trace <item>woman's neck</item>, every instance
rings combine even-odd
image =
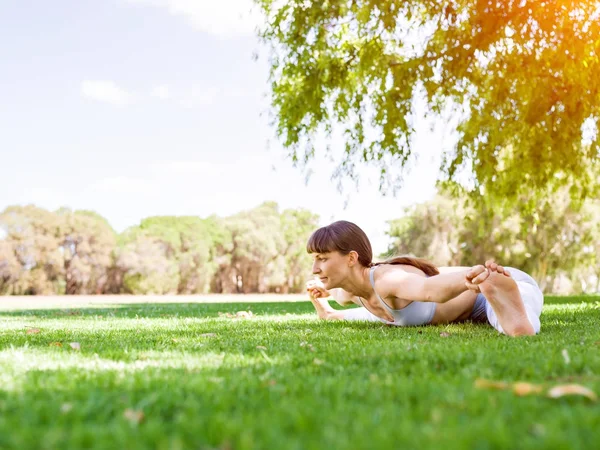
[[[346,291],[356,296],[363,298],[368,298],[374,292],[370,282],[370,275],[369,273],[370,269],[366,267],[360,266],[357,270],[352,272],[339,286]]]

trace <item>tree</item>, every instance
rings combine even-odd
[[[170,256],[169,249],[159,238],[150,235],[134,234],[123,247],[118,250],[116,262],[122,281],[122,287],[125,292],[137,295],[156,294],[176,294],[180,280],[177,261]]]
[[[412,151],[414,100],[422,94],[433,116],[451,108],[458,120],[458,145],[445,154],[439,179],[454,182],[471,173],[474,193],[482,186],[487,194],[505,200],[536,192],[544,196],[562,186],[572,185],[572,197],[592,197],[597,188],[600,110],[600,28],[598,3],[582,0],[533,2],[512,0],[408,0],[328,0],[323,2],[255,0],[267,20],[259,35],[270,45],[272,105],[278,134],[295,163],[308,163],[316,153],[314,138],[321,129],[330,134],[337,123],[344,132],[345,151],[339,163],[338,175],[356,178],[360,164],[372,164],[380,169],[382,188],[399,183],[395,169],[409,167]]]
[[[303,292],[307,277],[309,277],[312,263],[310,255],[306,252],[306,244],[310,235],[318,226],[318,216],[305,209],[289,209],[282,212],[280,217],[282,230],[285,242],[285,247],[283,251],[283,258],[285,266],[284,272],[286,276],[285,280],[280,289],[281,293],[296,292]]]
[[[545,292],[553,292],[557,286],[555,282],[562,277],[568,278],[572,284],[571,290],[592,290],[595,285],[598,256],[597,251],[598,234],[600,230],[600,203],[592,198],[581,204],[572,201],[567,185],[554,194],[552,202],[546,202],[531,213],[527,210],[528,198],[524,198],[512,208],[503,209],[484,199],[477,202],[477,208],[467,196],[457,197],[442,194],[433,200],[407,209],[405,217],[390,222],[389,236],[393,239],[389,249],[389,254],[410,253],[430,259],[438,265],[461,265],[470,266],[492,258],[507,265],[519,268],[531,274]]]
[[[269,292],[273,286],[281,286],[285,281],[285,263],[283,259],[283,254],[286,244],[281,228],[278,206],[272,202],[267,202],[251,210],[241,212],[226,219],[225,225],[231,238],[230,259],[226,265],[221,267],[217,274],[218,282],[225,292],[249,293],[254,292]]]
[[[15,285],[18,281],[21,270],[21,266],[16,257],[12,242],[1,240],[0,243],[0,295],[3,295],[12,293]]]
[[[64,285],[63,268],[63,256],[61,252],[61,229],[60,219],[57,215],[46,210],[32,205],[25,206],[9,206],[0,215],[0,226],[5,234],[2,247],[2,260],[4,285],[3,290],[13,294],[52,294],[60,291]]]
[[[203,219],[196,217],[157,216],[144,219],[139,226],[126,230],[121,240],[126,249],[119,260],[119,267],[126,272],[131,272],[125,277],[129,280],[126,284],[131,290],[133,285],[138,286],[134,289],[154,289],[158,292],[173,292],[183,294],[205,293],[208,289],[210,281],[216,269],[214,248],[220,238],[214,219]],[[155,264],[170,268],[166,272],[173,273],[168,281],[159,276],[161,281],[156,280],[145,287],[131,280],[151,276],[156,270]],[[139,259],[134,256],[136,252],[143,252],[148,258]],[[175,289],[172,284],[176,278],[177,282]]]
[[[112,256],[116,245],[117,234],[103,217],[92,211],[72,211],[67,208],[62,208],[57,211],[60,227],[59,236],[61,240],[60,245],[63,262],[65,285],[65,293],[69,295],[82,294],[101,294],[107,290],[109,281],[109,273],[113,260]]]

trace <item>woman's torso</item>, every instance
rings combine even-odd
[[[469,317],[474,305],[477,296],[475,292],[468,291],[449,301],[444,303],[421,302],[402,297],[394,296],[379,297],[377,290],[377,279],[391,271],[399,271],[412,273],[423,277],[427,277],[423,271],[413,266],[407,265],[394,265],[386,264],[373,267],[370,272],[374,292],[367,299],[363,298],[358,301],[368,310],[385,321],[399,325],[413,325],[438,324],[464,320]],[[444,273],[466,269],[462,267],[441,267],[439,272]]]

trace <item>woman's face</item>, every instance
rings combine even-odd
[[[323,253],[317,253],[312,255],[314,259],[312,271],[314,275],[318,276],[323,284],[325,289],[331,289],[339,286],[341,281],[347,276],[348,267],[348,255],[343,255],[336,251]]]

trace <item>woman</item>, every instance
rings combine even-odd
[[[359,320],[380,321],[391,325],[402,326],[449,323],[470,319],[474,321],[487,321],[500,332],[510,336],[533,335],[540,331],[540,317],[543,304],[543,295],[535,281],[528,274],[513,268],[503,267],[491,261],[486,262],[486,266],[438,268],[421,258],[399,257],[373,264],[371,245],[365,233],[355,224],[345,221],[339,221],[317,230],[311,235],[306,250],[314,256],[313,273],[320,280],[307,283],[307,290],[320,318],[328,320]],[[341,304],[358,303],[362,308],[341,311],[331,308],[326,299],[330,294],[329,289],[334,289],[335,299]]]

